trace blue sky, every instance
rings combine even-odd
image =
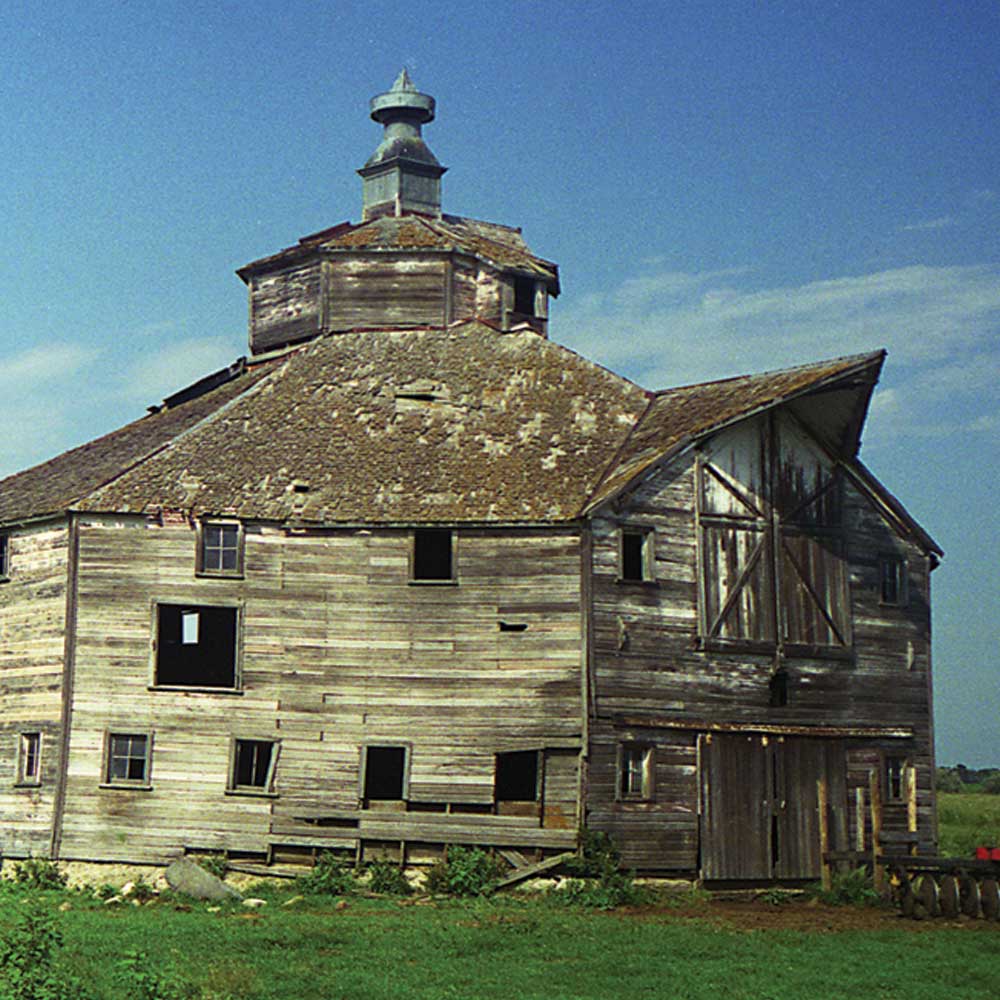
[[[246,297],[233,269],[316,230],[360,215],[359,167],[378,143],[380,128],[367,119],[367,99],[390,85],[402,65],[438,100],[438,118],[424,133],[443,164],[445,210],[522,226],[534,251],[560,263],[564,292],[553,308],[552,337],[654,389],[887,346],[890,356],[871,411],[862,457],[946,550],[934,579],[937,735],[940,762],[1000,766],[1000,589],[993,575],[1000,544],[995,510],[1000,491],[1000,5],[993,0],[821,3],[421,3],[339,2],[5,3],[0,6],[0,246],[0,428],[0,475],[34,463],[138,416],[167,393],[246,352]]]

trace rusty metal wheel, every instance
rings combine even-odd
[[[961,913],[972,918],[978,917],[980,913],[981,899],[981,892],[978,882],[969,874],[963,873],[959,876],[960,908]]]
[[[984,917],[989,920],[995,920],[1000,919],[1000,886],[995,878],[989,877],[983,879],[979,885],[982,912]]]
[[[939,890],[934,878],[930,875],[925,873],[917,876],[913,881],[913,892],[915,900],[914,915],[916,919],[939,916],[941,910],[939,899]]]
[[[942,877],[939,889],[939,901],[941,914],[947,918],[952,919],[956,918],[960,911],[960,890],[958,878],[952,874]]]

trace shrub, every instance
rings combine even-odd
[[[1000,773],[995,773],[984,779],[981,784],[981,791],[988,794],[1000,795]]]
[[[426,884],[427,890],[433,894],[443,894],[467,897],[491,895],[495,891],[497,883],[506,869],[503,863],[481,849],[455,846],[448,849],[445,860],[434,865],[429,871]]]
[[[627,905],[639,905],[649,900],[649,894],[646,889],[637,885],[631,873],[614,871],[605,873],[598,878],[580,879],[571,879],[556,897],[563,902],[595,909],[608,910]]]
[[[68,876],[52,861],[41,858],[28,857],[22,861],[16,862],[13,867],[13,878],[16,883],[33,889],[52,890],[59,890],[67,888]]]
[[[330,852],[324,852],[319,855],[313,868],[309,873],[299,877],[296,882],[303,893],[317,895],[341,896],[353,893],[356,887],[354,875],[345,862]]]
[[[55,957],[64,942],[52,914],[33,902],[17,914],[12,925],[0,935],[0,1000],[84,1000],[89,995],[81,983],[74,978],[60,973],[54,966]]]
[[[844,905],[863,906],[882,905],[883,899],[874,887],[864,867],[844,873],[836,873],[832,875],[830,889],[824,889],[819,883],[809,887],[809,893],[823,902],[831,905],[840,906]]]
[[[130,1000],[187,1000],[196,996],[197,992],[191,985],[178,982],[157,972],[145,952],[135,951],[128,951],[118,963],[118,978],[123,988],[121,996]]]
[[[618,871],[620,864],[620,852],[609,835],[603,832],[586,829],[581,830],[579,855],[567,861],[565,866],[573,875],[583,878],[598,878],[612,874]]]
[[[938,792],[945,792],[958,793],[964,791],[965,787],[957,771],[949,768],[937,768],[936,773],[936,787]]]
[[[228,870],[228,863],[224,855],[217,854],[199,857],[195,859],[198,865],[214,876],[220,879],[224,879]]]
[[[367,886],[370,892],[379,894],[399,896],[406,896],[411,894],[413,890],[402,869],[396,864],[388,860],[381,859],[372,862],[368,867],[369,880]]]

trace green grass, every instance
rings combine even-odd
[[[938,808],[940,851],[943,856],[971,856],[977,846],[1000,846],[1000,796],[977,792],[947,793],[943,792],[938,794]]]
[[[280,904],[291,892],[261,892],[271,900],[256,916],[235,905],[212,914],[201,902],[184,911],[163,900],[145,907],[106,907],[78,893],[35,893],[54,912],[65,941],[59,963],[92,987],[94,997],[125,1000],[137,995],[121,980],[120,959],[127,952],[142,952],[154,974],[189,988],[188,995],[206,1000],[418,1000],[509,1000],[580,1000],[621,997],[684,1000],[724,996],[729,1000],[829,1000],[856,997],[906,1000],[995,997],[1000,989],[1000,925],[898,927],[852,931],[732,930],[706,919],[681,918],[664,909],[624,913],[585,913],[540,899],[506,898],[413,905],[387,900],[352,899],[339,911],[334,900],[308,898],[287,909]],[[0,894],[0,935],[24,909],[25,891]],[[71,909],[57,912],[66,899]]]

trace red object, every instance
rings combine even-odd
[[[991,860],[996,861],[1000,861],[1000,848],[996,847],[993,847],[990,852],[990,856]]]
[[[991,848],[980,846],[975,848],[975,856],[977,860],[990,860]]]

